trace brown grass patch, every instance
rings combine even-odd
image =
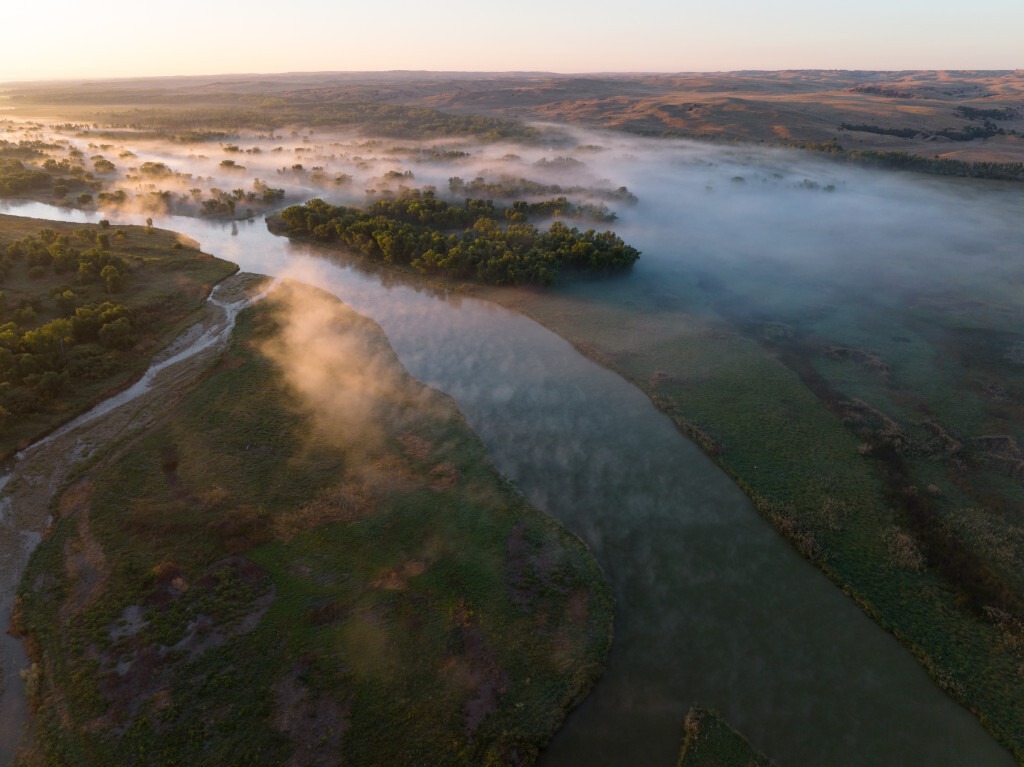
[[[925,565],[925,559],[919,547],[918,543],[913,536],[895,526],[884,536],[887,548],[887,565],[893,569],[899,568],[908,569],[915,572],[923,572]]]
[[[251,505],[245,505],[227,511],[219,519],[209,522],[206,526],[221,548],[229,554],[241,553],[273,538],[272,517],[261,508]]]
[[[568,601],[566,608],[569,616],[575,626],[580,627],[584,626],[589,616],[587,605],[589,598],[588,592],[582,588],[573,593]]]
[[[274,536],[287,540],[298,533],[334,521],[351,522],[373,514],[376,508],[376,499],[362,484],[346,482],[320,492],[312,501],[305,506],[280,515],[273,519],[272,528]]]
[[[429,457],[434,447],[433,441],[426,439],[415,434],[411,431],[406,431],[398,436],[398,440],[402,444],[404,452],[410,458],[418,460],[424,460]]]
[[[436,481],[429,487],[436,491],[441,491],[449,489],[455,486],[459,481],[461,474],[457,468],[452,464],[447,461],[433,468],[430,473],[432,477],[436,477]]]
[[[71,587],[68,596],[60,610],[61,621],[65,621],[92,603],[101,595],[103,588],[109,577],[111,568],[102,548],[90,532],[89,515],[94,488],[90,480],[81,480],[63,494],[58,504],[58,510],[61,517],[77,516],[77,538],[69,538],[64,547],[65,568]]]
[[[879,357],[875,354],[859,349],[836,345],[832,345],[825,350],[826,356],[841,361],[850,361],[858,364],[884,378],[888,377],[890,371],[888,365]]]
[[[648,379],[649,386],[653,389],[656,389],[676,383],[678,379],[673,375],[664,371],[654,371]]]
[[[296,666],[273,686],[274,709],[271,721],[274,728],[288,737],[294,745],[294,751],[285,763],[286,767],[296,767],[318,764],[341,764],[341,746],[344,735],[350,726],[349,707],[343,707],[323,692],[313,692],[302,683],[301,678],[306,669],[302,664]]]
[[[339,602],[331,600],[318,605],[309,611],[305,616],[307,623],[316,626],[329,625],[337,622],[347,616],[349,611],[344,605]]]
[[[389,590],[403,590],[407,588],[409,579],[423,574],[427,568],[427,564],[421,560],[413,559],[404,563],[399,569],[386,571],[377,579],[370,584],[374,587]]]
[[[825,558],[825,554],[811,530],[807,528],[797,519],[795,510],[789,505],[768,499],[752,492],[751,497],[756,509],[802,554],[811,561],[818,562]]]

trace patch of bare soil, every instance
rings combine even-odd
[[[83,479],[67,490],[60,499],[59,508],[61,517],[77,517],[77,538],[69,538],[64,547],[65,566],[72,588],[60,611],[61,620],[66,621],[96,600],[100,594],[110,574],[110,565],[102,548],[92,535],[89,526],[90,500],[93,490],[92,482]]]
[[[165,563],[158,567],[157,582],[145,605],[130,605],[121,613],[127,625],[120,625],[120,619],[108,627],[108,633],[116,642],[110,650],[96,653],[96,658],[105,672],[99,675],[101,692],[109,704],[107,711],[89,725],[93,728],[124,731],[142,711],[152,711],[168,698],[170,684],[180,666],[195,660],[205,653],[255,629],[276,597],[276,592],[265,571],[247,559],[232,556],[214,563],[191,585],[182,578],[173,563]],[[147,624],[144,614],[146,607],[167,608],[177,600],[185,598],[190,589],[202,589],[214,595],[219,579],[227,571],[260,593],[229,619],[216,615],[198,614],[188,624],[181,639],[169,646],[148,640],[144,643],[142,630]]]
[[[461,601],[453,614],[452,622],[457,641],[461,646],[461,652],[447,659],[441,668],[442,676],[469,692],[470,696],[465,706],[465,732],[470,741],[484,719],[489,715],[497,711],[499,701],[508,684],[508,675],[498,664],[494,655],[486,646],[479,628],[473,624],[470,612]]]
[[[306,669],[304,665],[298,664],[274,685],[275,704],[272,719],[273,727],[289,737],[295,746],[293,753],[285,763],[286,767],[302,767],[321,764],[341,765],[341,744],[345,733],[350,726],[349,707],[343,707],[322,692],[314,692],[304,685],[301,678]]]

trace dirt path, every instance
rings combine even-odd
[[[154,358],[150,368],[138,382],[25,449],[0,468],[0,630],[7,631],[16,588],[29,557],[51,519],[51,501],[56,491],[64,485],[75,466],[108,446],[143,431],[184,394],[218,356],[228,338],[238,312],[263,295],[247,296],[258,276],[241,272],[220,283],[202,308],[199,320]],[[3,686],[0,695],[0,765],[9,764],[16,750],[25,721],[26,708],[20,671],[28,665],[21,642],[4,634],[0,635],[0,662]]]

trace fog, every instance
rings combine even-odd
[[[624,762],[623,755],[645,753],[661,762],[677,750],[686,708],[695,703],[714,705],[781,764],[820,763],[1000,763],[1008,757],[924,673],[919,664],[762,522],[736,487],[634,389],[528,321],[472,300],[435,293],[313,248],[268,238],[258,218],[221,237],[210,222],[190,228],[180,219],[156,219],[157,225],[183,229],[216,255],[322,286],[380,323],[410,373],[452,395],[501,468],[537,503],[586,539],[608,575],[619,601],[615,645],[606,679],[548,751],[566,763]],[[433,186],[446,197],[449,177],[498,181],[504,176],[591,190],[571,197],[606,202],[619,216],[610,227],[643,253],[628,276],[563,285],[562,293],[668,315],[712,328],[782,323],[829,340],[880,353],[893,367],[906,357],[905,327],[889,327],[913,306],[955,324],[1020,332],[1024,311],[1024,265],[1019,236],[1024,193],[1015,185],[959,181],[859,169],[805,152],[758,146],[655,140],[562,128],[548,146],[376,139],[319,130],[233,137],[241,154],[217,145],[125,140],[99,152],[87,146],[109,140],[59,133],[86,155],[103,154],[119,166],[110,181],[133,196],[145,191],[127,168],[158,161],[186,177],[151,180],[161,189],[250,189],[256,177],[285,192],[284,206],[317,196],[336,204],[356,204],[409,187]],[[297,406],[314,415],[321,435],[341,427],[370,429],[360,392],[374,385],[375,371],[351,371],[344,364],[350,338],[330,320],[335,309],[316,301],[292,302],[281,343],[268,349],[297,393]],[[929,368],[907,369],[902,381],[926,397]],[[605,200],[600,191],[625,186],[640,199],[635,205]],[[148,209],[130,205],[101,214],[136,223]],[[352,176],[344,184],[313,184],[312,169],[329,177]],[[226,173],[219,163],[227,158],[246,168]],[[452,160],[433,159],[451,150],[470,155]],[[7,140],[26,135],[14,127]]]
[[[169,212],[195,215],[212,190],[252,192],[257,181],[286,193],[283,202],[266,205],[238,199],[236,216],[250,208],[255,216],[317,196],[336,204],[357,204],[410,187],[432,187],[447,198],[449,177],[497,182],[504,176],[596,191],[570,194],[571,199],[605,202],[620,218],[609,226],[644,253],[634,271],[637,279],[667,280],[684,292],[696,272],[726,281],[738,311],[800,314],[835,299],[831,292],[935,294],[968,280],[1020,285],[1019,217],[1024,207],[1020,192],[1010,184],[942,180],[931,177],[861,169],[804,152],[766,147],[646,139],[544,126],[556,138],[550,146],[522,146],[506,143],[479,144],[462,138],[421,142],[302,129],[238,136],[222,142],[190,144],[131,140],[129,131],[114,139],[45,128],[29,133],[22,124],[10,120],[0,138],[60,140],[81,152],[88,171],[98,155],[116,164],[115,173],[96,173],[108,192],[123,190],[132,198],[119,207],[104,208],[110,215],[163,212],[146,193],[165,191]],[[625,186],[640,198],[637,206],[601,198],[599,191]],[[172,173],[155,177],[139,172],[144,163],[162,163]],[[234,162],[245,170],[225,170],[223,161]],[[444,152],[469,154],[445,161]]]

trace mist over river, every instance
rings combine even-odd
[[[439,291],[390,272],[376,270],[341,253],[272,236],[261,220],[233,223],[154,215],[154,225],[190,235],[209,253],[236,262],[244,271],[291,277],[324,288],[381,325],[410,374],[452,396],[504,474],[512,478],[529,499],[583,538],[606,573],[616,597],[615,639],[605,675],[542,755],[541,765],[672,765],[678,757],[686,711],[695,704],[715,709],[780,765],[1011,765],[1012,760],[971,715],[937,686],[910,653],[787,544],[758,514],[738,487],[632,385],[592,362],[534,321],[487,302]],[[1021,193],[963,185],[959,192],[883,174],[839,173],[830,166],[763,156],[754,167],[741,151],[721,156],[714,165],[682,150],[671,162],[652,154],[609,162],[604,171],[639,195],[641,205],[622,210],[615,230],[644,252],[633,273],[607,286],[590,282],[571,289],[586,298],[659,291],[710,315],[716,310],[693,287],[695,273],[721,281],[744,313],[804,314],[824,311],[837,291],[872,291],[899,281],[939,293],[969,271],[1001,278],[1019,273],[1019,241],[1011,238]],[[33,203],[0,203],[0,213],[65,220],[140,223],[146,217],[92,214]]]

